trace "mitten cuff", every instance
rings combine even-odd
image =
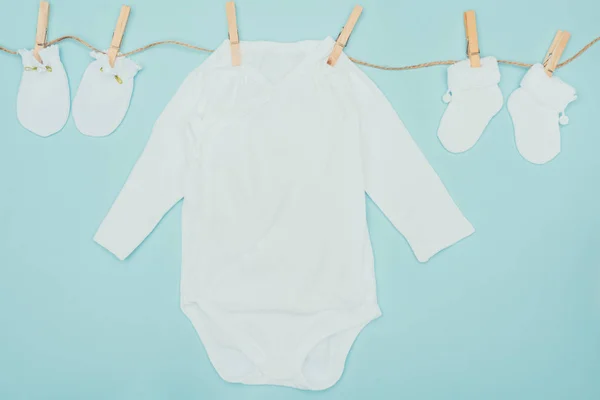
[[[122,81],[126,81],[134,78],[137,73],[141,68],[140,66],[130,59],[122,56],[117,57],[115,61],[115,66],[111,68],[107,54],[98,52],[91,52],[91,56],[96,59],[103,72],[113,75]]]
[[[42,60],[41,64],[33,55],[33,50],[28,50],[24,49],[18,50],[19,55],[21,55],[23,66],[28,69],[36,67],[42,69],[47,66],[51,67],[56,64],[61,62],[60,61],[59,49],[57,45],[54,45],[44,48],[39,51],[39,55]]]

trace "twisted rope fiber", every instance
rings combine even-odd
[[[349,56],[350,60],[357,64],[372,68],[389,71],[399,71],[412,70],[442,65],[451,65],[458,62],[457,60],[434,61],[425,63],[398,67],[387,66],[375,64],[360,60]],[[166,40],[151,43],[147,45],[126,53],[120,53],[121,56],[128,56],[139,53],[156,46],[167,44],[175,45],[185,47],[194,50],[211,53],[213,50],[173,40]],[[104,51],[96,48],[81,38],[70,35],[66,35],[58,38],[46,43],[45,47],[67,40],[73,40],[83,45],[96,52],[105,53]],[[586,45],[572,57],[557,65],[557,68],[561,68],[578,58],[591,48],[595,44],[600,41],[600,35]],[[499,63],[504,64],[529,68],[534,64],[505,60],[498,60]],[[9,54],[18,55],[17,51],[13,51],[0,46],[0,50]]]

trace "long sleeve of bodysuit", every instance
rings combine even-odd
[[[154,228],[169,209],[183,197],[183,186],[185,158],[185,137],[189,115],[198,101],[202,76],[201,67],[190,73],[155,123],[151,136],[142,154],[135,165],[121,191],[95,235],[94,240],[123,260],[139,245]]]
[[[388,100],[372,81],[357,67],[353,65],[351,79],[361,132],[361,152],[363,163],[365,191],[399,231],[405,237],[419,261],[426,262],[435,254],[473,233],[474,229],[455,204],[443,184],[414,141]]]

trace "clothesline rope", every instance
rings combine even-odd
[[[455,60],[435,61],[412,65],[396,67],[375,64],[360,60],[349,56],[350,60],[357,64],[376,69],[391,71],[398,71],[411,70],[441,65],[449,65],[459,62]],[[193,45],[179,41],[171,40],[154,42],[126,53],[121,53],[122,56],[128,56],[139,53],[156,46],[168,44],[180,46],[199,51],[211,53],[213,50]],[[58,43],[65,40],[73,40],[97,52],[104,53],[106,52],[96,48],[81,38],[70,35],[66,35],[58,38],[46,43],[45,47]],[[557,65],[558,69],[570,63],[581,56],[595,44],[600,41],[600,36],[590,42],[574,55],[565,61]],[[523,67],[530,68],[533,64],[507,60],[498,60],[499,63]],[[17,51],[13,51],[0,46],[0,51],[14,55],[18,55]]]

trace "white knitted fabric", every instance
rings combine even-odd
[[[111,68],[106,54],[96,52],[92,52],[91,56],[96,59],[89,65],[84,74],[73,104],[73,117],[78,130],[85,135],[94,136],[105,136],[113,132],[121,123],[128,109],[134,86],[134,78],[140,68],[136,63],[125,57],[117,57],[115,67]]]
[[[498,84],[500,80],[500,73],[497,61],[494,57],[486,57],[481,59],[481,66],[477,68],[470,67],[470,60],[464,60],[448,67],[448,91],[442,99],[449,104],[441,120],[438,132],[438,137],[445,148],[449,151],[455,153],[463,152],[473,147],[480,137],[491,118],[499,112],[503,104],[503,97]]]
[[[61,130],[68,119],[70,108],[70,97],[69,86],[66,73],[60,59],[59,48],[57,44],[43,49],[39,52],[41,63],[34,57],[32,50],[19,50],[24,68],[17,98],[17,117],[22,126],[34,133],[44,137],[49,136]]]
[[[568,104],[577,98],[575,89],[555,76],[549,77],[541,64],[536,64],[530,68],[524,77],[519,88],[512,93],[507,104],[514,124],[516,145],[522,156],[529,161],[536,164],[543,164],[553,159],[561,151],[560,124],[564,125],[568,123],[568,117],[564,115],[564,111]]]

